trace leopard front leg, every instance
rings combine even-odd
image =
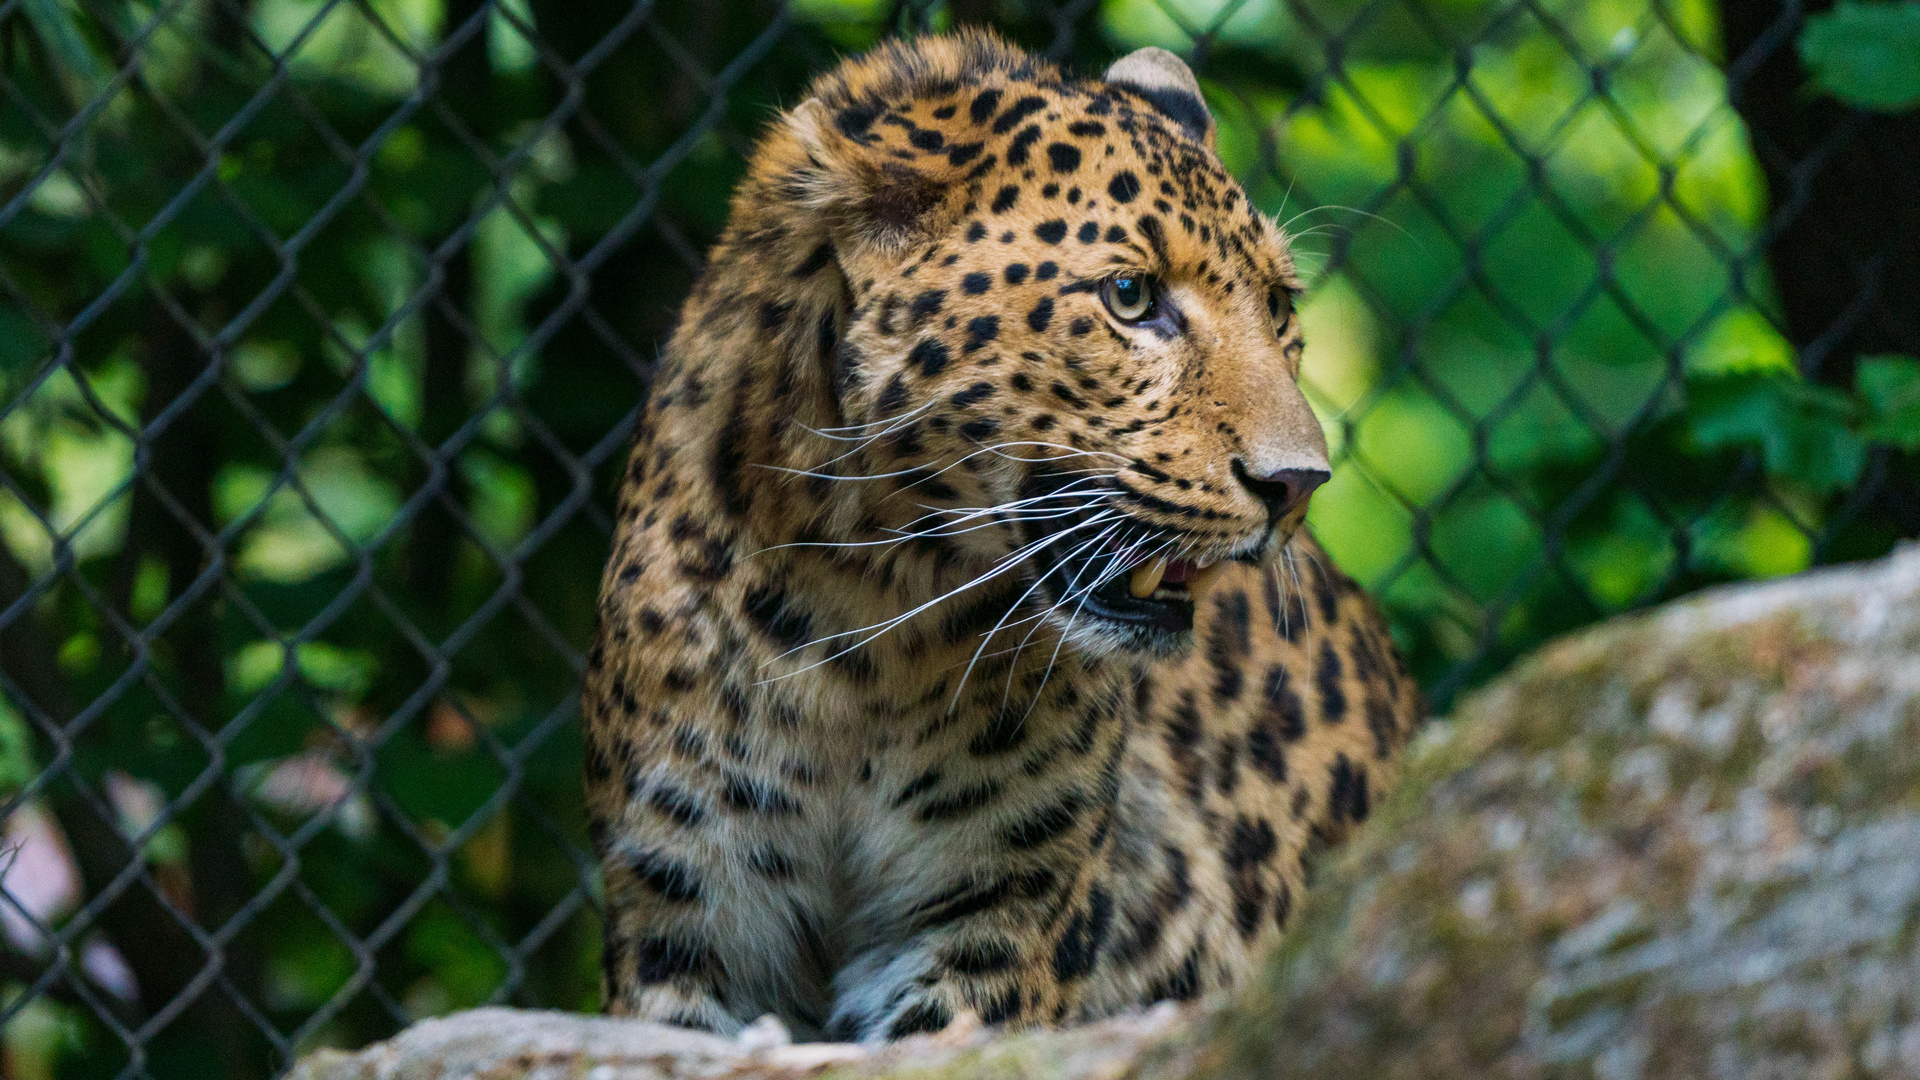
[[[603,858],[602,871],[607,903],[603,950],[603,1000],[608,1013],[733,1035],[743,1024],[727,1005],[726,966],[706,921],[707,906],[701,899],[700,873],[689,864],[663,855],[613,850]]]
[[[872,948],[854,957],[834,979],[834,1011],[824,1032],[829,1039],[867,1042],[941,1030],[968,1011],[987,1024],[1021,1027],[1060,1022],[1078,1002],[1078,983],[1091,969],[1093,956],[1111,920],[1112,904],[1108,890],[1049,868],[1035,867],[966,875],[915,907],[910,936],[899,944]]]
[[[1102,870],[1116,803],[1112,756],[1120,748],[1117,729],[1075,739],[1074,751],[1052,758],[1053,768],[1033,776],[1032,766],[1043,754],[1008,763],[1010,775],[980,774],[953,785],[920,777],[900,790],[889,817],[867,832],[862,862],[870,866],[908,868],[900,877],[876,881],[865,921],[876,929],[836,975],[827,1037],[854,1040],[888,1039],[941,1029],[965,1011],[990,1024],[1020,1027],[1059,1022],[1077,1010],[1080,994],[1113,921],[1114,903]]]
[[[820,862],[802,801],[781,786],[774,769],[763,775],[742,764],[723,769],[657,760],[653,767],[629,779],[610,824],[595,826],[595,841],[601,852],[608,914],[604,955],[604,996],[607,1012],[728,1034],[771,1011],[802,1037],[817,1032],[825,1017],[828,974],[821,925],[829,902],[813,871]]]

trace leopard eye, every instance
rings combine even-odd
[[[1141,322],[1155,314],[1157,289],[1152,277],[1135,273],[1123,273],[1107,280],[1102,287],[1102,298],[1109,310],[1118,318],[1125,322]]]
[[[1276,334],[1283,334],[1294,317],[1293,293],[1283,288],[1274,288],[1268,294],[1268,308]]]

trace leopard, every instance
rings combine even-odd
[[[619,489],[583,692],[586,817],[604,888],[603,997],[607,1013],[730,1034],[770,1013],[799,1039],[885,1041],[968,1022],[1014,1029],[1064,1025],[1243,985],[1297,914],[1314,860],[1349,834],[1389,790],[1425,708],[1381,611],[1302,526],[1311,495],[1330,475],[1328,440],[1300,385],[1302,280],[1287,237],[1220,162],[1215,118],[1190,67],[1164,48],[1129,52],[1097,78],[1074,76],[985,30],[887,41],[821,75],[759,135],[720,232],[658,360]]]

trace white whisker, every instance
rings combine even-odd
[[[1081,593],[1081,598],[1062,629],[1053,652],[1049,657],[1047,665],[1028,705],[1028,717],[1037,705],[1057,662],[1057,658],[1075,622],[1094,593],[1108,582],[1133,565],[1132,554],[1146,538],[1142,538],[1131,545],[1126,552],[1117,553],[1104,570]],[[1167,538],[1147,559],[1158,558],[1159,554],[1175,543],[1177,538]],[[1011,676],[1007,687],[1010,694]],[[1072,598],[1070,590],[1066,598]],[[1076,574],[1075,586],[1079,579]]]
[[[889,529],[890,536],[870,541],[802,541],[769,546],[755,551],[755,555],[788,548],[855,548],[898,545],[913,539],[958,536],[977,529],[1020,522],[1053,520],[1083,512],[1098,505],[1109,493],[1103,488],[1085,492],[1062,491],[982,508],[944,508],[922,507],[930,511],[899,529]],[[913,527],[942,515],[959,515],[956,520],[937,523],[933,528],[917,529]],[[1033,504],[1067,499],[1082,500],[1068,505],[1035,509],[1025,508]],[[979,525],[967,524],[984,518],[990,519]]]
[[[1091,564],[1090,562],[1075,571],[1073,579],[1063,591],[1062,598],[1033,617],[1034,625],[1022,639],[1018,646],[1014,649],[1015,661],[1009,665],[1007,682],[1003,692],[1000,708],[1004,710],[1009,703],[1013,681],[1018,669],[1017,657],[1031,639],[1034,633],[1044,626],[1046,617],[1061,606],[1065,599],[1071,597],[1078,585],[1080,577]],[[1052,669],[1054,658],[1050,657],[1047,670],[1042,677],[1040,687],[1036,689],[1034,696],[1030,701],[1027,716],[1030,716],[1033,705],[1037,700]],[[1095,538],[1095,543],[1101,542],[1116,529],[1123,527],[1127,523],[1123,521],[1115,524],[1102,532],[1100,536]],[[1060,560],[1062,564],[1079,552],[1077,551]],[[1060,640],[1063,644],[1065,638],[1064,628]],[[1057,642],[1054,655],[1056,658],[1059,648]],[[984,640],[980,648],[984,649],[986,643]],[[1068,629],[1072,625],[1070,618]],[[1090,590],[1085,596],[1090,597]],[[1078,550],[1084,550],[1084,545]],[[1080,602],[1084,605],[1085,599]],[[996,626],[996,632],[1000,628]]]
[[[1115,512],[1107,512],[1082,523],[1077,524],[1023,546],[1004,558],[992,568],[975,578],[906,612],[875,624],[814,639],[774,657],[768,663],[781,659],[819,643],[873,631],[872,635],[856,643],[851,648],[863,647],[893,628],[949,598],[994,578],[1019,565],[1029,556],[1059,537],[1119,515]],[[803,673],[829,661],[827,657],[815,663],[763,682],[775,681]]]
[[[802,429],[821,437],[846,441],[859,441],[855,438],[834,435],[837,432],[860,431],[876,427],[889,427],[911,419],[936,406],[939,400],[935,398],[926,401],[908,412],[872,421],[865,423],[817,429],[801,425]]]
[[[1006,624],[1006,620],[1011,617],[1041,584],[1051,570],[1036,574],[1034,579],[990,630],[982,634],[982,642],[969,662],[949,704],[950,713],[957,705],[960,693],[986,646]],[[1114,530],[1123,526],[1125,520],[1115,520],[1113,524],[1090,540],[1080,544],[1055,563],[1063,563],[1076,556],[1090,546],[1100,543]],[[1115,512],[1097,518],[1093,521],[1116,519],[1122,517]],[[1058,536],[1072,530],[1063,530]]]

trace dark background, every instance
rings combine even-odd
[[[1813,89],[1795,48],[1806,12],[1766,0],[1017,0],[614,3],[607,0],[5,0],[0,3],[0,810],[8,835],[0,866],[0,1013],[6,1077],[269,1077],[314,1045],[360,1045],[417,1018],[488,1001],[597,1008],[597,890],[580,823],[575,707],[615,482],[652,359],[716,231],[754,133],[813,74],[884,36],[982,23],[1089,74],[1132,47],[1161,43],[1191,58],[1219,117],[1222,158],[1294,233],[1313,282],[1306,381],[1339,463],[1312,520],[1337,560],[1376,593],[1437,708],[1549,635],[1707,585],[1876,555],[1920,529],[1914,451],[1920,444],[1920,124],[1912,110],[1861,111]]]

